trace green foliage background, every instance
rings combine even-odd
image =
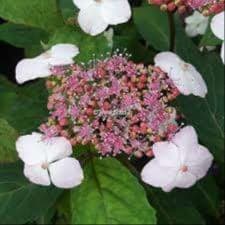
[[[35,130],[47,116],[46,104],[47,98],[43,80],[34,81],[23,86],[18,86],[7,80],[7,75],[0,75],[0,224],[127,224],[200,224],[221,223],[222,219],[224,203],[223,183],[224,179],[224,67],[217,52],[198,51],[199,46],[222,44],[219,40],[215,38],[209,28],[204,36],[199,40],[192,40],[185,35],[180,18],[160,11],[157,7],[147,5],[145,1],[138,1],[142,5],[133,7],[133,19],[128,23],[114,27],[113,45],[111,47],[103,34],[96,37],[91,37],[81,31],[74,21],[77,10],[70,0],[0,0],[0,17],[8,22],[0,25],[0,41],[4,41],[18,48],[23,48],[26,57],[34,56],[57,43],[72,43],[79,46],[81,54],[76,59],[77,63],[86,62],[95,57],[112,53],[116,49],[126,49],[132,56],[132,60],[137,62],[152,63],[154,55],[158,52],[172,50],[184,59],[197,67],[204,77],[210,90],[205,100],[197,97],[181,97],[177,103],[178,108],[183,112],[188,123],[197,128],[200,137],[200,141],[210,149],[214,155],[217,169],[216,176],[214,170],[194,187],[188,190],[175,190],[169,194],[145,185],[139,180],[139,170],[134,166],[135,162],[128,160],[122,156],[116,158],[109,158],[101,160],[96,156],[95,151],[84,146],[78,147],[75,152],[76,156],[81,160],[85,175],[85,180],[82,185],[70,191],[63,191],[52,187],[46,188],[31,184],[24,178],[22,165],[18,161],[15,149],[15,141],[18,136]]]

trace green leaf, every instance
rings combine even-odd
[[[70,18],[73,18],[74,23],[75,22],[74,17],[75,17],[75,13],[76,9],[77,9],[73,3],[73,1],[69,0],[59,0],[59,5],[61,9],[64,19],[66,19],[66,20]]]
[[[21,172],[23,170],[21,166],[17,164],[3,165],[0,164],[0,219],[0,224],[18,224],[24,224],[35,220],[43,215],[47,213],[48,209],[52,207],[61,193],[61,190],[57,189],[53,187],[42,187],[29,183]]]
[[[142,62],[146,64],[152,63],[155,52],[147,46],[142,44],[140,40],[141,39],[140,35],[133,24],[123,24],[121,25],[116,27],[113,38],[113,51],[116,51],[118,48],[122,53],[125,49],[127,53],[131,55],[130,59],[137,63]]]
[[[190,39],[185,36],[183,29],[180,24],[177,24],[176,53],[186,61],[194,65],[197,69],[203,76],[207,84],[208,88],[208,93],[206,98],[200,98],[192,96],[186,97],[180,97],[179,102],[181,108],[181,112],[186,116],[187,121],[193,125],[197,129],[200,139],[213,153],[216,159],[216,160],[224,162],[224,68],[221,60],[219,55],[211,52],[210,54],[202,55]]]
[[[200,46],[215,46],[223,43],[222,42],[222,41],[215,36],[212,31],[210,27],[210,22],[205,33],[200,42]]]
[[[167,14],[164,12],[160,11],[159,7],[149,6],[142,6],[144,7],[139,7],[134,9],[134,13],[133,15],[134,19],[134,23],[135,23],[140,33],[147,42],[148,44],[152,45],[155,49],[164,51],[169,50],[170,46],[170,32],[168,18]]]
[[[92,60],[95,58],[100,58],[107,55],[107,53],[111,53],[111,48],[108,43],[106,38],[102,35],[96,36],[98,37],[93,37],[84,33],[80,30],[73,26],[66,26],[61,29],[58,29],[50,39],[50,41],[48,44],[49,47],[58,43],[69,43],[74,44],[78,46],[80,50],[80,54],[75,58],[75,62],[89,62],[87,61]]]
[[[38,81],[28,84],[25,86],[19,87],[11,83],[5,79],[0,75],[0,103],[1,101],[0,117],[5,119],[17,130],[21,133],[31,132],[37,129],[47,116],[48,115],[47,110],[47,96],[48,94],[45,87],[43,80]]]
[[[189,195],[176,191],[176,190],[170,193],[166,193],[161,191],[161,190],[149,187],[147,187],[147,192],[150,198],[150,203],[154,206],[157,211],[157,216],[158,224],[192,224],[205,224],[205,222],[203,218],[196,208],[187,196]]]
[[[58,27],[63,25],[63,20],[61,15],[59,12],[56,0],[15,0],[0,0],[0,17],[4,18],[4,19],[17,24],[29,25],[29,26],[41,28],[48,31],[51,31]]]
[[[203,215],[206,217],[209,216],[214,219],[214,221],[219,218],[220,197],[219,190],[219,189],[214,179],[214,177],[208,176],[209,177],[205,178],[196,184],[193,188],[189,189],[187,193],[183,193],[186,194],[190,198],[193,203],[201,213]]]
[[[0,163],[13,162],[17,159],[17,156],[15,148],[15,143],[17,139],[18,135],[17,131],[12,127],[10,126],[6,120],[0,118]]]
[[[102,159],[94,158],[89,160],[84,168],[85,180],[79,187],[73,190],[71,194],[72,214],[72,224],[156,224],[155,213],[154,209],[148,203],[144,190],[133,175],[115,159],[111,158]]]
[[[35,44],[39,44],[40,46],[40,41],[46,41],[48,37],[48,34],[44,31],[40,29],[27,27],[23,25],[19,25],[10,23],[5,23],[1,25],[0,26],[0,40],[3,41],[4,41],[16,47],[20,48],[24,48],[33,46]]]

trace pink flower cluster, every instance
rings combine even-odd
[[[212,14],[217,14],[224,10],[224,0],[148,0],[150,4],[156,5],[160,6],[161,10],[166,11],[172,12],[177,11],[181,14],[182,14],[191,10],[198,10],[204,14],[202,15],[208,16]]]
[[[60,135],[69,139],[73,146],[80,144],[92,144],[103,155],[116,155],[123,152],[129,155],[134,155],[138,157],[145,155],[152,156],[152,152],[151,148],[154,143],[162,140],[166,140],[171,138],[179,128],[176,121],[177,117],[175,109],[168,104],[179,95],[179,92],[165,73],[158,68],[151,66],[146,67],[141,64],[137,64],[120,55],[114,55],[113,57],[97,62],[87,68],[83,66],[73,65],[62,67],[54,67],[52,70],[53,76],[50,77],[46,85],[50,93],[48,107],[50,114],[48,121],[40,126],[40,130],[48,137]]]

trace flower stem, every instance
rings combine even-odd
[[[174,17],[173,13],[169,12],[168,11],[168,16],[170,31],[170,51],[174,51],[175,47],[175,26]]]

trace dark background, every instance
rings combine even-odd
[[[2,74],[7,75],[9,79],[14,81],[15,72],[15,67],[19,60],[23,58],[24,52],[23,54],[23,49],[20,49],[12,46],[4,42],[0,41],[0,74]],[[4,21],[0,19],[0,24],[4,23]]]

